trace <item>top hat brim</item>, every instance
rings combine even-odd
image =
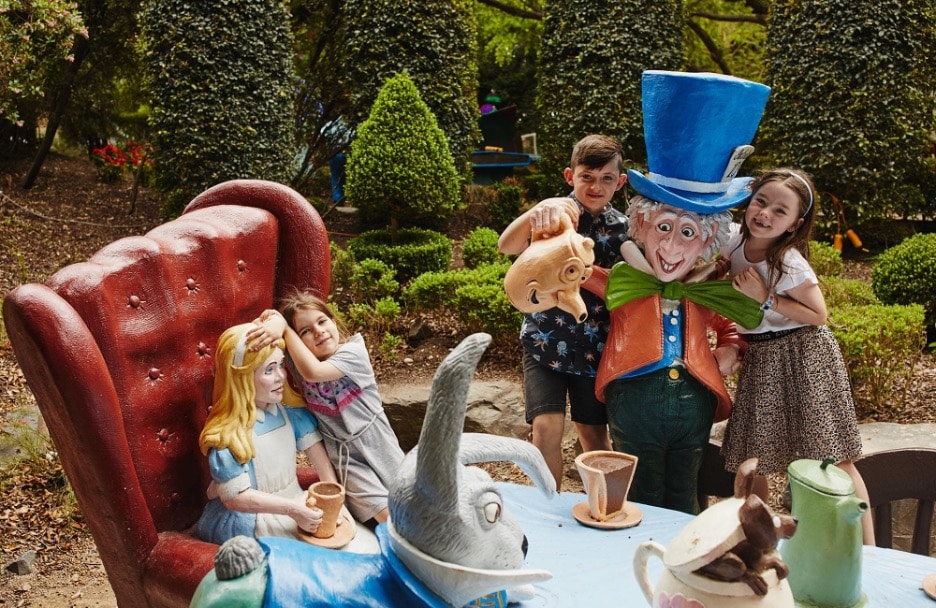
[[[699,193],[661,186],[648,178],[643,173],[633,170],[628,170],[628,182],[637,193],[651,200],[685,210],[701,214],[710,214],[725,211],[738,206],[747,200],[752,194],[748,187],[753,178],[749,177],[733,178],[726,191],[722,193]]]

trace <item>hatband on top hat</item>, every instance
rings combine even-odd
[[[702,214],[721,212],[736,206],[751,195],[747,187],[752,178],[736,178],[737,173],[743,161],[753,152],[752,142],[762,116],[770,90],[768,86],[735,77],[709,73],[692,73],[649,70],[642,74],[642,100],[644,136],[648,160],[648,174],[628,170],[628,181],[639,194],[655,201]]]

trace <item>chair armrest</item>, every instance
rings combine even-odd
[[[188,606],[200,581],[214,566],[214,558],[219,548],[216,544],[204,542],[186,534],[178,532],[163,532],[158,535],[158,541],[146,561],[143,579],[143,586],[148,601],[151,607],[164,606],[169,607]]]

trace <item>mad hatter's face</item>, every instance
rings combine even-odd
[[[650,214],[649,218],[641,220],[636,235],[638,242],[642,243],[645,256],[658,279],[665,282],[683,279],[693,268],[714,237],[705,237],[702,224],[697,214],[669,206],[665,206]]]

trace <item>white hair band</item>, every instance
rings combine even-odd
[[[804,217],[808,214],[812,207],[814,202],[814,197],[812,189],[806,179],[795,172],[790,171],[785,173],[797,179],[806,187],[809,197],[807,208],[802,214],[801,217]]]
[[[243,332],[235,347],[232,364],[232,367],[242,367],[247,344],[247,336],[249,329]]]

